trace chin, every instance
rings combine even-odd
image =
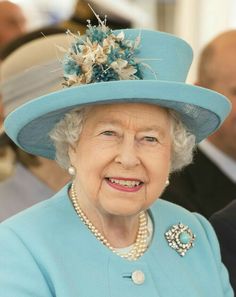
[[[143,205],[137,204],[131,201],[132,202],[127,203],[123,201],[121,204],[121,202],[117,203],[110,203],[103,205],[102,206],[106,213],[109,213],[110,215],[121,216],[130,216],[137,215],[144,209]]]

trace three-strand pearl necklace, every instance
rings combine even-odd
[[[97,229],[87,217],[83,211],[82,210],[79,204],[75,187],[73,182],[72,184],[71,189],[71,200],[73,204],[73,206],[77,214],[80,218],[83,223],[84,223],[100,242],[101,242],[108,248],[113,252],[119,256],[128,260],[132,261],[136,260],[142,256],[147,249],[148,230],[147,225],[147,217],[144,211],[141,212],[139,216],[139,227],[138,232],[135,243],[132,246],[131,250],[127,253],[123,253],[119,252],[116,248],[112,247],[110,243],[108,241]]]

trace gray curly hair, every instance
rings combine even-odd
[[[53,142],[56,150],[56,160],[62,168],[68,169],[70,165],[70,161],[68,153],[69,147],[74,145],[79,139],[80,134],[82,130],[86,115],[92,107],[82,107],[73,110],[66,114],[62,120],[58,122],[54,128],[49,135]],[[180,119],[178,115],[174,110],[168,109],[171,121],[171,134],[173,138],[171,160],[171,172],[177,171],[181,169],[185,166],[192,162],[193,152],[196,143],[195,140],[195,136],[189,132]]]

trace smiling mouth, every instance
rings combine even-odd
[[[140,187],[143,183],[143,182],[139,180],[129,179],[124,179],[110,178],[106,178],[107,181],[115,186],[115,185],[131,189],[134,188]]]

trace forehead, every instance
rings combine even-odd
[[[96,124],[103,124],[107,123],[120,125],[133,124],[140,125],[144,124],[148,126],[165,124],[169,121],[169,116],[167,110],[163,108],[156,105],[141,103],[119,103],[117,104],[109,104],[93,106],[90,110],[87,116],[87,120]]]

